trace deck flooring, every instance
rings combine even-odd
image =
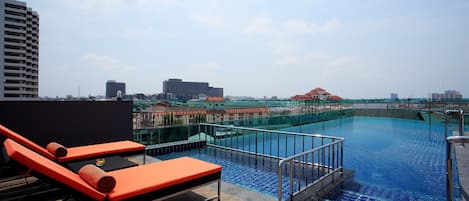
[[[459,144],[455,144],[455,148],[458,172],[461,192],[463,201],[469,201],[469,143],[466,143],[464,147]],[[466,132],[464,135],[469,136],[469,132]]]

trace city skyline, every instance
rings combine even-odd
[[[469,69],[467,65],[469,61],[469,21],[469,1],[442,2],[438,1],[364,1],[359,3],[332,1],[298,1],[294,2],[248,1],[224,2],[215,1],[189,2],[174,0],[148,1],[144,0],[134,1],[117,0],[107,1],[58,1],[54,0],[30,1],[26,4],[39,13],[41,26],[39,95],[53,97],[70,95],[104,95],[106,80],[118,80],[127,83],[127,94],[139,93],[154,94],[162,92],[162,82],[173,77],[189,81],[204,82],[224,88],[225,95],[263,97],[275,96],[287,98],[319,86],[344,98],[387,98],[392,91],[398,94],[400,98],[411,98],[428,97],[431,93],[454,89],[465,95],[469,94],[469,88],[465,82]]]

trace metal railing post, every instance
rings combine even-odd
[[[448,142],[447,145],[447,151],[446,149],[447,155],[447,173],[446,171],[447,176],[446,185],[447,199],[448,201],[452,201],[453,196],[453,192],[452,187],[453,186],[452,179],[452,165],[451,152],[452,144]]]
[[[293,145],[293,155],[297,154],[296,153],[296,135],[293,136],[294,139],[293,142],[294,140]]]
[[[280,148],[279,150],[280,146],[280,134],[277,133],[277,157],[280,157]]]
[[[282,199],[282,166],[281,162],[279,162],[278,169],[278,200],[281,201]]]
[[[206,143],[206,144],[210,144],[209,143],[207,139],[207,126],[205,125],[203,125],[204,134],[205,138],[204,136]],[[200,122],[199,125],[200,127]],[[200,131],[199,133],[201,134]]]
[[[161,134],[160,135],[161,129],[158,129],[158,144],[162,143],[161,142],[160,136]]]
[[[464,112],[461,108],[459,111],[460,120],[459,131],[459,136],[464,136]]]
[[[258,152],[258,133],[256,130],[255,141],[255,153],[257,156]]]
[[[344,143],[343,140],[340,144],[340,149],[341,147],[340,154],[340,173],[342,176],[343,172],[343,157],[344,159],[343,153],[343,149]]]
[[[201,139],[201,131],[200,124],[198,124],[198,128],[199,142]]]
[[[286,139],[285,144],[285,157],[289,156],[288,155],[287,151],[288,149],[288,135],[285,135],[286,138],[284,139]]]
[[[190,136],[190,130],[191,126],[190,125],[186,127],[188,128],[187,132],[187,140],[189,140]]]
[[[445,130],[444,128],[445,132],[445,137],[448,137],[448,122],[449,120],[447,112],[445,114]]]
[[[293,200],[293,160],[290,160],[290,170],[289,174],[290,180],[290,200]]]

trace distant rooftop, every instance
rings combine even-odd
[[[340,96],[334,95],[328,92],[322,88],[318,87],[319,88],[316,88],[303,95],[296,95],[289,99],[292,100],[326,100],[339,101],[343,99]]]

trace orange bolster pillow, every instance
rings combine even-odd
[[[65,157],[67,154],[67,150],[64,146],[60,144],[55,142],[50,142],[46,147],[46,149],[56,157]]]
[[[79,176],[85,181],[99,191],[103,193],[107,193],[111,192],[114,188],[116,184],[116,181],[114,177],[107,175],[107,173],[95,165],[89,164],[84,166],[78,171]]]

